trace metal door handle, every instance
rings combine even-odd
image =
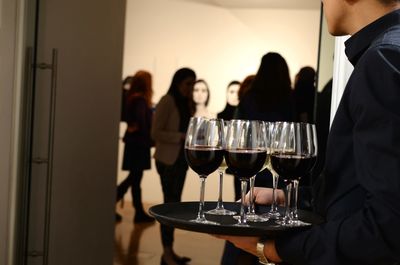
[[[36,162],[43,163],[47,163],[46,189],[45,200],[44,229],[43,242],[43,252],[36,252],[41,254],[43,258],[44,265],[48,265],[48,254],[50,235],[50,228],[51,206],[52,188],[53,168],[54,134],[55,119],[56,101],[57,75],[58,53],[57,49],[52,49],[52,60],[51,64],[44,63],[40,63],[36,64],[36,68],[43,70],[51,70],[50,102],[49,121],[48,136],[49,134],[48,145],[48,159],[39,158]]]
[[[51,206],[52,187],[53,171],[53,162],[54,140],[55,119],[56,103],[57,74],[58,54],[57,48],[52,50],[51,81],[50,102],[49,125],[49,133],[48,156],[47,176],[46,195],[46,205],[45,209],[44,232],[44,265],[48,265],[48,251],[50,242],[50,228]]]

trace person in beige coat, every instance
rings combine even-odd
[[[188,167],[183,150],[186,133],[190,118],[193,114],[192,105],[192,92],[196,76],[194,71],[188,68],[180,68],[174,75],[169,89],[166,95],[164,95],[156,106],[151,133],[156,148],[154,156],[156,163],[157,172],[160,176],[164,199],[164,203],[180,201]],[[173,249],[173,243],[174,239],[173,235],[174,229],[169,226],[161,225],[161,236],[163,248],[163,254],[161,258],[161,264],[175,265],[178,264],[185,264],[190,261],[190,258],[178,256]]]

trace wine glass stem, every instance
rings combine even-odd
[[[205,188],[206,176],[202,175],[200,177],[200,200],[198,214],[198,219],[205,219],[204,208],[204,202]]]
[[[289,224],[290,222],[290,213],[291,197],[292,183],[289,181],[287,181],[285,192],[285,215],[283,219],[283,224]]]
[[[298,221],[297,205],[298,201],[298,192],[299,182],[298,180],[294,180],[293,183],[292,200],[293,200],[292,202],[291,219],[294,221]]]
[[[250,191],[249,206],[248,213],[251,214],[255,214],[254,203],[254,192],[255,180],[255,176],[254,176],[250,178]]]
[[[222,209],[224,208],[223,203],[223,197],[222,199],[223,193],[223,176],[224,174],[222,170],[220,170],[219,173],[219,193],[217,205],[217,209]]]
[[[245,200],[247,189],[247,181],[244,179],[242,179],[241,182],[241,203],[240,216],[239,223],[242,224],[246,224],[245,211],[246,204]]]
[[[279,175],[273,173],[273,184],[272,199],[271,212],[276,212],[278,211],[277,202],[277,190],[279,178]]]

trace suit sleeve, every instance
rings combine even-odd
[[[369,50],[362,59],[362,67],[356,68],[353,73],[357,81],[357,86],[353,86],[350,101],[351,116],[354,122],[353,135],[353,147],[356,177],[360,186],[366,195],[361,209],[345,217],[332,220],[303,232],[298,232],[283,236],[276,241],[277,251],[284,260],[294,264],[388,264],[396,264],[400,259],[400,50],[398,46],[387,45]]]

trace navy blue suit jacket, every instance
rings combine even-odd
[[[400,260],[400,10],[387,14],[352,36],[346,43],[346,54],[355,68],[346,87],[332,125],[328,140],[325,169],[314,187],[314,202],[317,212],[326,218],[326,222],[301,232],[294,232],[276,239],[277,252],[284,260],[293,264],[328,265],[342,265],[397,264]]]

